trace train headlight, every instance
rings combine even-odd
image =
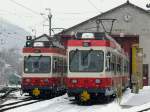
[[[24,79],[26,80],[24,81],[29,83],[31,80],[29,79]]]
[[[26,44],[29,45],[32,43],[28,41]]]
[[[73,78],[72,83],[76,84],[74,83],[77,83],[77,81],[78,80],[74,79]]]
[[[31,47],[32,46],[32,42],[31,41],[27,41],[26,44],[27,47]]]
[[[100,79],[96,79],[95,82],[97,84],[98,84],[102,81]]]
[[[40,82],[43,82],[43,79],[41,79]]]

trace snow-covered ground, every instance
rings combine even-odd
[[[139,94],[135,94],[130,92],[130,89],[127,90],[124,94],[120,103],[120,105],[115,99],[114,101],[107,104],[94,104],[89,106],[81,105],[76,104],[74,101],[70,100],[67,95],[65,95],[51,99],[39,102],[24,106],[13,109],[6,111],[7,112],[137,112],[147,108],[150,108],[150,87],[145,87],[141,90],[140,90]],[[12,102],[16,101],[15,100],[12,100],[5,102],[5,104]],[[17,96],[21,97],[17,92],[16,94]],[[144,111],[144,112],[148,112],[148,111]]]

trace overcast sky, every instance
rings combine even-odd
[[[57,27],[66,28],[70,27],[76,24],[86,20],[101,13],[111,9],[126,2],[126,0],[1,0],[0,7],[0,21],[1,23],[4,19],[12,23],[21,27],[30,32],[33,30],[31,29],[36,29],[37,36],[38,35],[47,32],[48,28],[47,26],[43,27],[43,25],[48,25],[47,17],[48,11],[45,10],[45,8],[51,8],[51,12],[53,16],[52,19],[52,27],[55,28]],[[130,2],[141,7],[147,10],[146,5],[148,3],[150,3],[150,0],[130,0]],[[46,14],[42,16],[41,16],[40,13]]]

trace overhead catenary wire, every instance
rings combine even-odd
[[[34,25],[27,26],[29,27],[40,26],[41,24],[46,22],[47,20],[48,22],[48,18],[44,19],[44,20],[34,24]]]
[[[25,15],[21,13],[22,14],[19,14],[15,12],[11,12],[6,10],[1,10],[0,8],[0,12],[3,12],[1,13],[0,14],[1,15],[5,16],[5,18],[7,17],[4,15],[8,15],[11,16],[9,15],[16,17],[18,17],[20,21],[21,19],[23,22],[25,18],[33,18],[34,16],[29,15]],[[42,20],[45,22],[47,20]],[[4,20],[7,21],[6,19]],[[23,15],[23,16],[22,17],[22,15]],[[1,18],[2,20],[2,17]],[[8,23],[9,23],[9,22],[8,21]],[[42,22],[41,21],[41,23],[42,23]],[[25,25],[26,25],[26,24],[25,23]]]
[[[16,34],[8,33],[2,33],[1,35],[5,36],[3,37],[11,38],[19,40],[23,40],[23,38],[19,38],[14,35]],[[23,36],[25,35],[19,34],[17,35]]]
[[[99,9],[89,0],[88,1],[90,4],[92,6],[96,9],[98,13],[100,13]]]
[[[27,10],[37,15],[42,15],[40,13],[32,9],[27,7],[27,6],[20,4],[22,3],[17,2],[14,0],[8,0],[15,4],[21,7],[22,7]],[[57,11],[56,13],[67,14],[76,14],[74,15],[79,14],[92,13],[94,12],[87,12],[89,11],[83,12],[61,12]],[[98,8],[89,0],[87,1],[99,12],[100,12]]]
[[[33,13],[34,14],[42,17],[41,13],[37,11],[34,10],[20,3],[17,0],[9,0],[11,2],[19,6],[19,7],[21,7]],[[72,15],[81,15],[81,14],[92,13],[92,12],[88,12],[86,11],[86,12],[65,12],[63,13],[63,12],[61,14],[72,14]],[[96,9],[98,13],[101,13],[98,8],[90,0],[87,1]],[[39,26],[39,25],[30,25],[28,27],[29,28],[30,26]],[[17,14],[15,12],[14,15],[16,15],[17,16]],[[44,22],[41,22],[41,23],[44,23]],[[57,11],[56,13],[58,13]],[[96,11],[95,11],[96,12]],[[13,14],[13,13],[12,13]],[[57,18],[58,19],[58,18]],[[66,20],[66,19],[65,20]],[[67,20],[68,21],[68,20]],[[43,31],[44,31],[44,30]]]
[[[39,16],[41,16],[41,13],[36,11],[32,9],[27,7],[28,6],[23,5],[20,3],[14,0],[8,0],[15,4],[33,13]],[[66,14],[70,14],[74,15],[78,14],[81,15],[79,14],[92,13],[94,12],[59,12],[57,11],[56,13]],[[93,7],[95,7],[99,13],[99,9],[97,8],[96,7],[90,0],[87,1],[91,2],[89,3],[93,5]],[[11,13],[15,15],[17,13]]]
[[[20,3],[19,3],[14,0],[8,0],[15,4],[21,7],[22,7],[27,10],[37,15],[40,15],[40,13],[36,11],[35,11],[32,9],[25,6]]]
[[[16,2],[15,0],[9,0],[11,2],[33,13],[34,15],[38,15],[38,16],[43,17],[41,16],[41,13],[38,12],[33,10],[32,9],[25,6],[20,3]],[[10,12],[10,11],[2,10],[0,9],[0,12],[8,13],[10,15],[10,14],[16,16],[16,17],[19,17],[20,20],[22,17],[27,17],[27,16],[20,16],[17,13],[14,12]],[[44,23],[46,21],[47,21],[45,17],[44,20],[42,22],[40,22],[40,24]],[[31,25],[28,25],[27,28],[29,28]],[[37,26],[37,23],[34,26]],[[33,16],[30,16],[30,17],[33,17]],[[4,15],[4,14],[1,14]],[[28,17],[29,17],[29,14]],[[38,24],[39,25],[39,23]],[[24,21],[24,20],[23,20]],[[32,26],[33,26],[33,25]]]
[[[83,12],[79,11],[68,11],[70,12],[66,11],[55,11],[53,12],[57,14],[70,15],[82,15],[80,14],[84,15],[82,14],[86,15],[84,14],[96,13],[95,11],[81,11]]]

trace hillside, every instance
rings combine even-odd
[[[2,22],[1,20],[0,29],[0,46],[1,50],[3,48],[10,48],[15,47],[19,48],[19,49],[23,47],[25,42],[26,36],[27,35],[29,35],[29,32],[25,31],[22,27],[21,29],[20,27],[8,22],[9,21],[4,20]]]

